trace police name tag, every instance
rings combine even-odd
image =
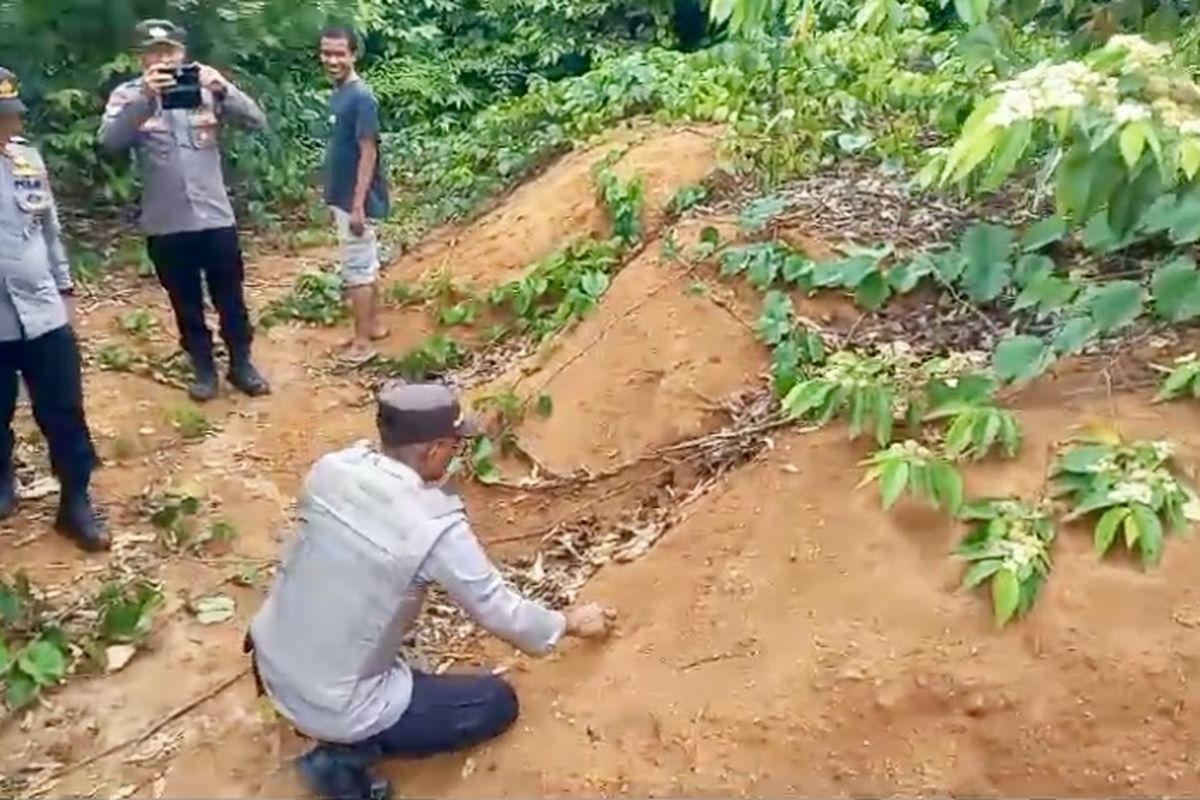
[[[27,212],[34,213],[42,211],[48,208],[50,204],[50,196],[43,179],[35,173],[33,176],[25,176],[17,177],[14,181],[15,197],[18,207]]]

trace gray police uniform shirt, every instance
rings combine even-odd
[[[120,85],[110,95],[98,134],[100,146],[115,154],[135,147],[136,159],[143,181],[141,228],[149,236],[233,227],[236,221],[224,181],[219,143],[221,124],[229,121],[257,131],[266,127],[266,118],[259,106],[236,87],[230,86],[223,97],[216,97],[207,89],[202,90],[202,105],[196,109],[161,109],[159,101],[145,96],[140,78]]]
[[[0,341],[34,339],[69,324],[66,309],[60,293],[72,286],[68,258],[62,241],[59,217],[46,166],[40,152],[23,139],[15,138],[10,143],[5,154],[0,155]]]
[[[412,671],[398,653],[419,612],[429,585],[437,583],[483,628],[528,653],[541,654],[553,649],[565,631],[565,616],[524,598],[507,586],[472,532],[459,497],[424,483],[412,469],[383,455],[364,441],[319,459],[306,478],[299,501],[299,522],[272,588],[251,624],[255,660],[264,688],[280,712],[304,734],[326,742],[350,743],[364,740],[396,724],[408,706],[412,691]]]

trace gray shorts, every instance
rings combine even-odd
[[[344,286],[350,288],[372,284],[377,280],[380,268],[379,247],[373,221],[368,219],[362,236],[356,236],[351,232],[349,224],[351,215],[336,206],[332,206],[341,253],[341,275]]]

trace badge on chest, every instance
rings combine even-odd
[[[15,200],[18,207],[28,213],[36,213],[46,210],[50,205],[51,197],[47,181],[43,172],[35,164],[16,154],[12,159],[13,187]]]

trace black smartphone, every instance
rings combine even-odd
[[[163,110],[176,109],[194,109],[201,106],[202,100],[199,76],[199,66],[195,64],[184,64],[175,68],[173,74],[176,84],[162,91],[162,106]]]

